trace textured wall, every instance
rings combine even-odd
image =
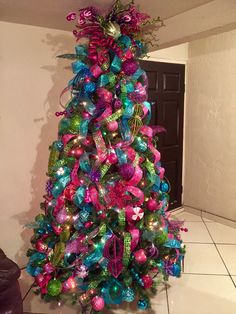
[[[58,103],[59,94],[71,76],[70,70],[64,68],[71,63],[63,60],[56,59],[56,55],[66,52],[72,52],[74,41],[73,37],[70,33],[37,27],[0,22],[0,31],[1,44],[0,53],[0,92],[1,96],[0,117],[0,141],[1,155],[0,170],[1,182],[0,201],[1,207],[0,230],[0,245],[10,257],[17,261],[22,266],[25,262],[24,253],[29,244],[30,231],[23,229],[24,224],[32,221],[35,215],[40,212],[39,204],[42,200],[44,189],[49,151],[48,147],[56,135],[58,118],[53,113],[61,110]]]
[[[40,212],[39,205],[43,198],[49,152],[48,147],[56,137],[58,118],[54,116],[55,111],[60,111],[58,100],[61,91],[71,77],[70,62],[55,58],[60,53],[71,52],[75,43],[72,35],[68,32],[24,25],[0,22],[0,38],[1,42],[0,53],[0,92],[1,96],[0,117],[0,136],[1,158],[0,166],[1,184],[0,201],[2,214],[0,220],[0,245],[10,257],[19,263],[19,265],[24,265],[26,260],[24,256],[26,250],[29,246],[29,239],[32,233],[28,230],[23,228],[24,224],[33,220],[36,214]],[[171,52],[167,49],[159,53],[164,60],[171,58],[175,60],[180,58],[185,59],[187,47],[173,48]]]
[[[186,142],[184,203],[230,219],[236,220],[236,124],[236,90],[235,86],[236,78],[236,30],[189,43],[189,58],[187,66],[187,79]]]

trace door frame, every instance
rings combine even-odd
[[[181,202],[181,206],[177,208],[171,210],[171,211],[175,211],[179,209],[179,208],[183,208],[184,204],[184,200],[185,174],[185,157],[186,145],[185,141],[186,137],[185,135],[186,129],[186,114],[187,90],[187,64],[187,60],[171,59],[165,58],[145,57],[144,58],[140,58],[141,61],[148,61],[166,63],[181,64],[185,65],[184,87],[184,99],[183,108],[184,112],[183,119],[183,142],[182,161],[182,187]]]

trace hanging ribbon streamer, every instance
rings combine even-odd
[[[127,191],[134,195],[138,200],[137,203],[137,205],[142,205],[144,201],[144,194],[139,188],[131,186],[127,186]]]
[[[76,185],[74,186],[79,186],[80,184],[78,176],[79,164],[79,163],[77,160],[74,165],[74,167],[71,173],[71,180],[72,184]]]
[[[106,159],[107,153],[107,151],[105,143],[103,138],[102,135],[101,131],[96,131],[98,132],[94,133],[93,138],[97,149],[97,153],[99,161],[102,162]]]
[[[85,192],[86,188],[85,186],[82,186],[77,189],[73,199],[74,203],[78,206],[83,202],[85,196]]]
[[[124,235],[124,245],[123,262],[124,266],[127,267],[129,263],[130,259],[131,247],[131,236],[129,232],[125,232]]]

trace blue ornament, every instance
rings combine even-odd
[[[64,146],[62,142],[59,140],[57,142],[56,140],[53,144],[53,145],[58,151],[62,151]]]
[[[148,307],[148,302],[146,300],[142,299],[141,298],[138,302],[138,308],[141,310],[146,310]]]
[[[135,293],[133,289],[129,287],[123,291],[123,300],[127,302],[133,302],[135,298]]]
[[[160,188],[162,192],[166,192],[166,194],[169,190],[169,186],[167,182],[162,182],[160,186]]]
[[[181,269],[179,264],[173,264],[172,267],[171,272],[172,270],[172,275],[176,277],[180,277],[180,275]]]

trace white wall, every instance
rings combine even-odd
[[[183,43],[185,44],[182,44],[167,48],[163,49],[159,49],[155,51],[148,53],[148,58],[144,58],[151,61],[167,62],[170,63],[175,63],[186,64],[186,63],[188,59],[188,43]]]
[[[25,262],[24,254],[29,244],[30,231],[23,229],[24,224],[32,221],[35,215],[40,212],[39,204],[43,200],[44,188],[46,180],[47,163],[49,154],[48,147],[56,136],[58,119],[53,112],[61,110],[58,103],[59,94],[71,77],[71,72],[64,66],[69,66],[70,62],[56,59],[56,55],[66,52],[72,52],[75,41],[72,35],[68,32],[30,26],[0,22],[0,38],[1,42],[0,55],[0,93],[1,97],[0,114],[0,137],[1,159],[0,166],[1,184],[0,201],[1,207],[0,230],[0,247],[7,253],[9,257],[18,262],[21,267]]]
[[[229,219],[236,220],[236,124],[236,90],[235,86],[236,78],[236,30],[235,30],[189,43],[189,59],[187,65],[187,99],[186,122],[186,145],[185,168],[185,186],[184,203],[191,206],[225,217]]]

